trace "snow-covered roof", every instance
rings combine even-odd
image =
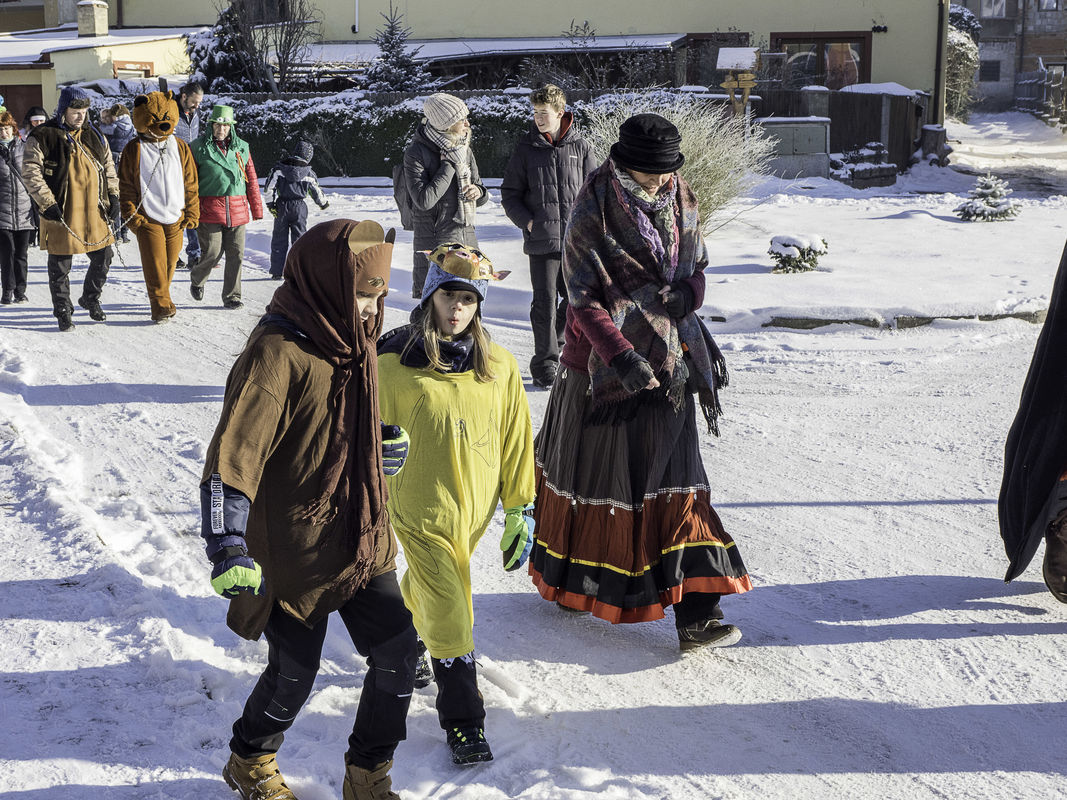
[[[906,96],[913,96],[927,94],[920,90],[911,89],[895,82],[886,82],[884,83],[869,83],[855,84],[842,87],[840,91],[845,92],[879,94],[884,94]]]
[[[79,37],[76,24],[68,24],[53,29],[0,33],[0,64],[31,64],[41,62],[44,54],[57,51],[74,50],[147,42],[178,37],[199,29],[198,27],[164,28],[139,28],[111,29],[107,35],[91,37]]]
[[[410,39],[406,42],[411,49],[420,49],[415,58],[421,62],[454,60],[475,56],[499,55],[513,53],[539,53],[572,50],[576,47],[569,39],[558,37],[530,37],[523,38],[450,39],[446,40],[420,40]],[[366,42],[312,44],[307,60],[323,62],[368,62],[379,56],[379,49],[375,42]],[[597,36],[594,41],[582,42],[582,48],[597,50],[616,50],[632,47],[651,49],[667,49],[685,37],[685,33],[652,34],[615,36]]]

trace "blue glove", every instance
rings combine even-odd
[[[383,472],[388,476],[396,475],[403,467],[408,454],[410,440],[406,431],[398,425],[387,425],[382,422],[382,438]]]
[[[500,545],[503,555],[503,565],[506,571],[511,571],[517,569],[526,563],[532,549],[534,538],[535,522],[533,516],[533,503],[524,506],[516,507],[505,510],[505,526]]]

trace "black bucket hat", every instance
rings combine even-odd
[[[610,155],[618,166],[651,174],[673,173],[684,164],[685,159],[680,150],[681,137],[676,126],[658,114],[645,113],[632,116],[622,123],[619,130],[619,140],[610,148]]]

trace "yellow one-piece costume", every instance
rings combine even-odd
[[[490,346],[495,381],[479,383],[473,371],[449,373],[401,365],[398,353],[379,354],[379,393],[382,421],[403,427],[410,436],[410,449],[404,469],[388,479],[390,519],[405,554],[407,568],[400,586],[415,625],[431,656],[440,660],[461,656],[474,650],[470,558],[500,502],[506,509],[531,503],[535,493],[531,417],[515,357],[495,343]]]

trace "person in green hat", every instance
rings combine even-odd
[[[191,296],[199,302],[204,296],[204,287],[211,272],[225,254],[222,300],[225,308],[234,309],[241,307],[241,272],[245,239],[245,226],[251,220],[263,218],[263,204],[258,185],[256,172],[247,142],[237,136],[233,108],[225,105],[214,105],[210,116],[208,129],[191,146],[198,170],[201,214],[197,232],[202,251],[200,259],[191,270]]]

